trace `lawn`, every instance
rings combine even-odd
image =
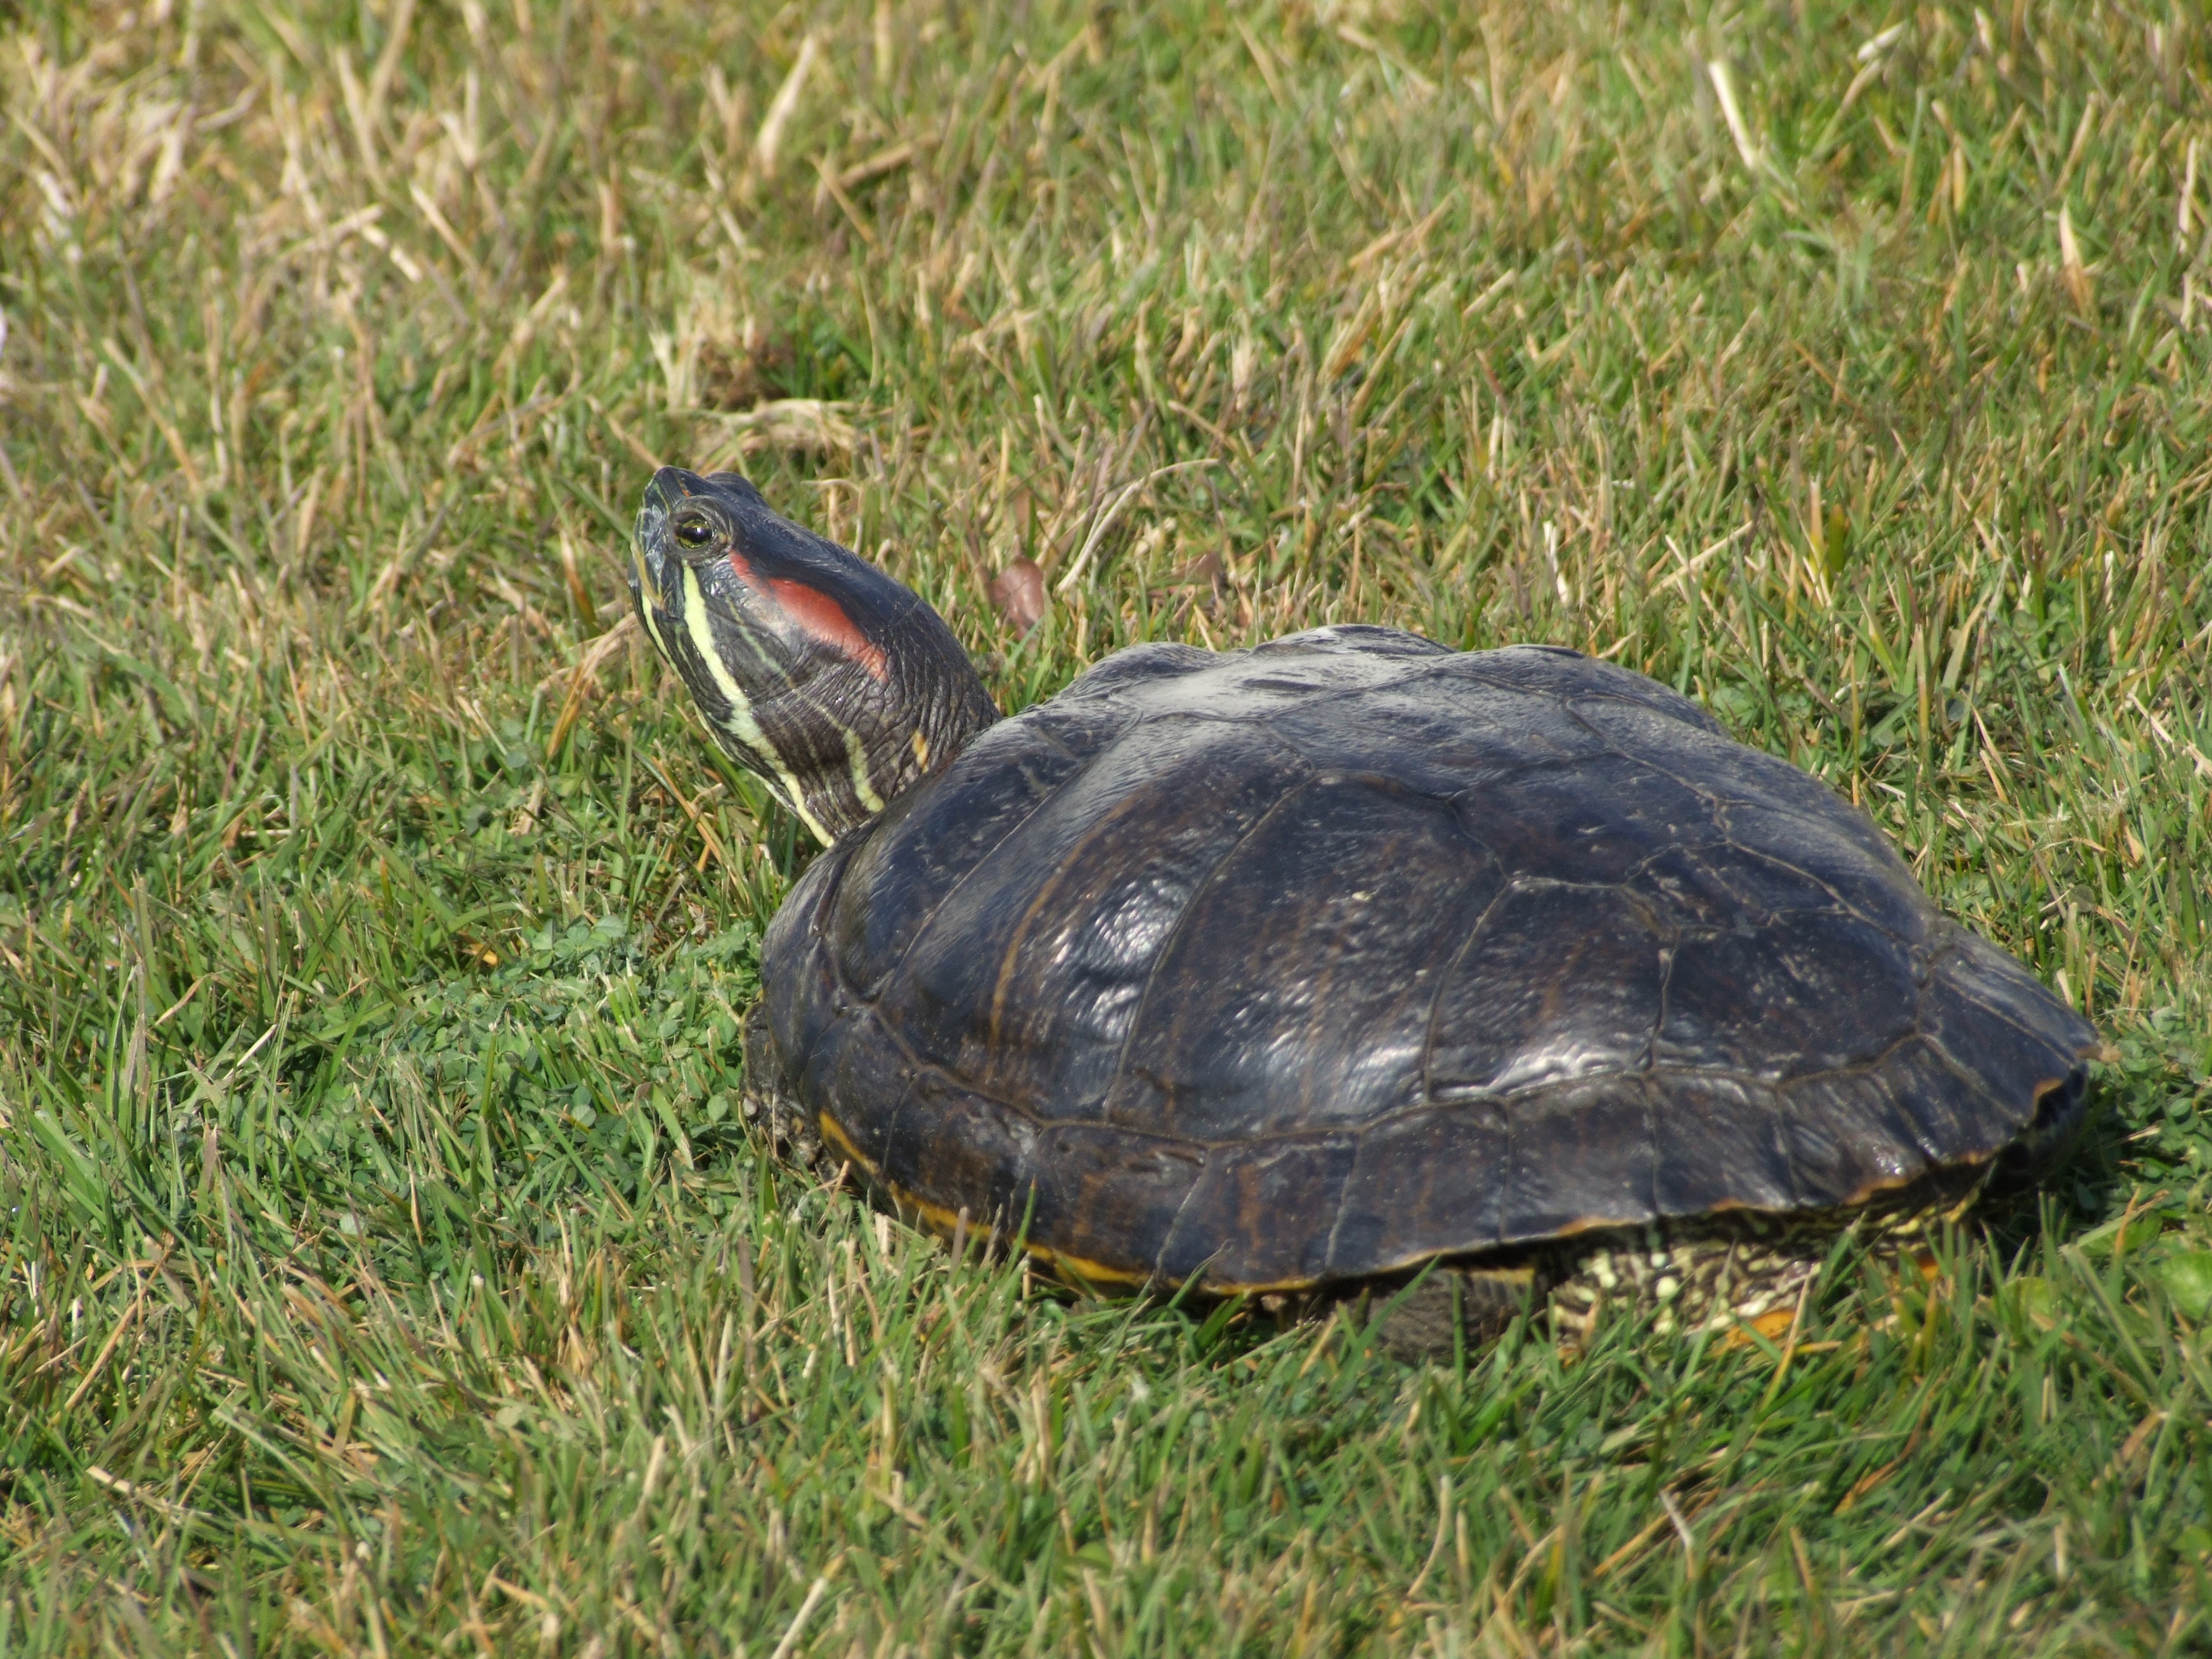
[[[2155,1653],[2212,1644],[2212,33],[2191,8],[2044,0],[1977,7],[1304,4],[684,6],[657,0],[10,0],[0,5],[0,1654],[918,1654]],[[1618,1319],[1569,1357],[1538,1326],[1425,1369],[1377,1353],[1352,1320],[1278,1329],[1245,1307],[1067,1300],[1013,1265],[948,1250],[770,1155],[740,1105],[738,1023],[757,991],[758,938],[811,845],[724,761],[626,617],[626,526],[651,464],[742,466],[785,512],[862,549],[943,608],[1010,710],[1133,641],[1236,647],[1328,620],[1390,622],[1465,647],[1546,640],[1641,668],[1863,805],[1943,905],[2033,963],[2109,1040],[2082,1144],[2047,1186],[1956,1231],[1929,1276],[1840,1253],[1786,1337],[1677,1340]],[[1042,568],[1045,616],[1023,636],[989,594],[1015,558]]]

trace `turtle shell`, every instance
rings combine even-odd
[[[1339,627],[1226,655],[1160,644],[1121,652],[1051,701],[1002,722],[811,865],[770,928],[763,966],[774,1063],[832,1148],[928,1218],[1010,1229],[1092,1280],[1193,1280],[1212,1291],[1303,1289],[1601,1230],[1741,1210],[1788,1215],[1857,1206],[2059,1145],[2078,1121],[2095,1031],[2014,960],[1939,914],[1873,823],[1804,771],[1731,740],[1697,705],[1635,672],[1548,647],[1461,653],[1393,629]]]

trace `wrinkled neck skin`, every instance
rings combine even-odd
[[[921,778],[940,769],[1000,716],[978,675],[942,618],[915,593],[842,548],[775,515],[750,483],[731,473],[706,477],[665,468],[646,491],[629,574],[640,618],[659,652],[678,672],[717,741],[734,759],[759,775],[826,846],[865,824]]]

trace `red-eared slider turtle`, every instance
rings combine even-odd
[[[748,1060],[757,1087],[906,1212],[937,1227],[1013,1230],[1074,1279],[1324,1297],[1400,1282],[1436,1262],[1413,1302],[1486,1315],[1537,1282],[1572,1323],[1608,1288],[1629,1288],[1676,1324],[1757,1315],[1804,1280],[1840,1227],[1867,1215],[1923,1216],[1969,1197],[1999,1165],[2034,1165],[2076,1127],[2096,1032],[2012,958],[1938,913],[1871,821],[1815,779],[1731,738],[1696,704],[1633,672],[1552,647],[1462,653],[1382,627],[1328,627],[1231,653],[1155,643],[1119,652],[1048,702],[1003,720],[946,624],[915,594],[844,550],[777,516],[744,477],[663,469],[645,492],[631,570],[641,617],[720,741],[825,842],[769,930]]]

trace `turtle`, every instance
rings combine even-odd
[[[1664,1330],[1776,1317],[1848,1231],[1897,1246],[1967,1206],[1993,1176],[2034,1176],[2061,1154],[2081,1121],[2097,1030],[2014,958],[1939,911],[1870,817],[1796,765],[1735,741],[1698,702],[1626,667],[1550,644],[1468,652],[1379,625],[1324,626],[1238,651],[1146,642],[1109,654],[1049,699],[1005,718],[944,618],[882,569],[777,514],[744,476],[660,468],[644,491],[629,570],[638,617],[720,744],[821,842],[763,934],[761,1000],[745,1021],[746,1096],[790,1152],[850,1173],[897,1212],[940,1232],[1005,1240],[1077,1285],[1252,1297],[1280,1313],[1359,1298],[1387,1314],[1386,1346],[1413,1354],[1487,1334],[1524,1311],[1586,1334],[1607,1303],[1644,1306]]]

